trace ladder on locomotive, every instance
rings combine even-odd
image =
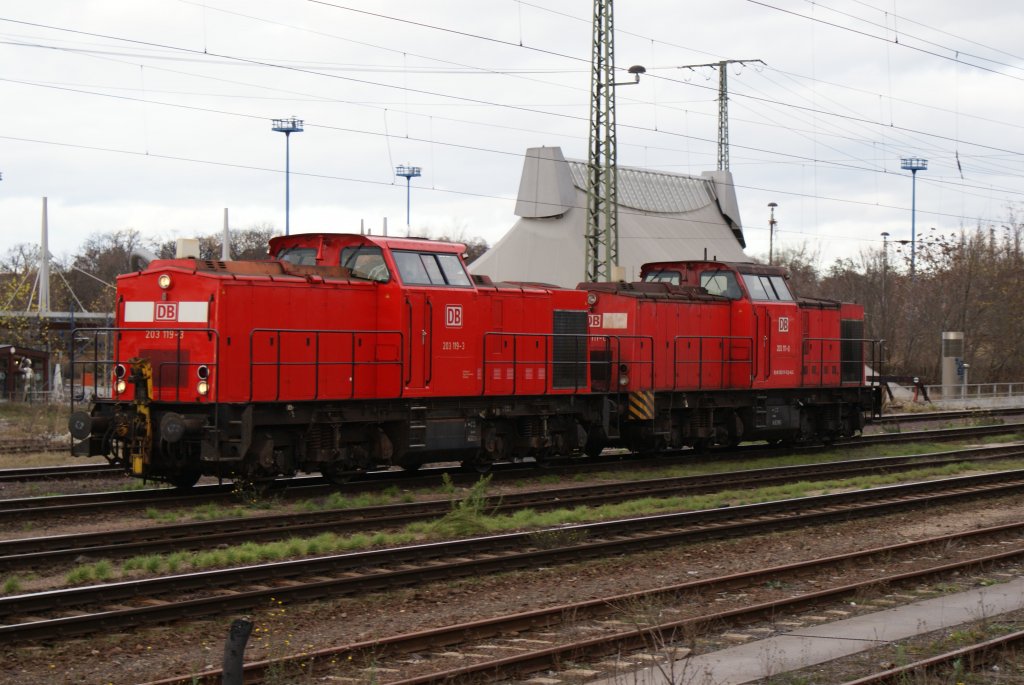
[[[415,405],[410,406],[408,447],[413,448],[422,448],[426,447],[426,438],[427,420],[426,415],[427,407],[422,405]]]

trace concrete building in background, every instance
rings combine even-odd
[[[709,258],[737,262],[751,261],[743,252],[745,245],[731,172],[725,171],[704,172],[700,177],[619,166],[618,172],[619,256],[627,281],[636,280],[644,262]],[[584,279],[587,198],[586,188],[587,166],[583,161],[566,160],[558,146],[527,149],[515,212],[519,219],[503,238],[469,267],[473,273],[487,275],[496,281],[529,281],[572,287]]]

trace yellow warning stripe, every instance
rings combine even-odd
[[[629,404],[629,414],[630,418],[638,420],[653,420],[655,413],[654,393],[650,391],[642,391],[630,393]]]

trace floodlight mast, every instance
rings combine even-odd
[[[396,175],[406,178],[407,184],[407,230],[406,237],[411,237],[411,178],[421,176],[421,167],[406,165],[401,165],[396,167]]]
[[[281,132],[285,134],[286,138],[286,226],[285,235],[290,235],[290,134],[295,133],[303,132],[303,120],[292,117],[288,119],[276,119],[272,120],[272,130],[276,132]]]
[[[901,158],[901,169],[912,171],[912,212],[911,235],[911,256],[910,273],[912,279],[915,276],[916,268],[916,173],[922,170],[926,170],[928,166],[928,160],[919,158]]]

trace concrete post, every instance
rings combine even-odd
[[[247,618],[233,620],[230,628],[228,638],[225,643],[224,655],[222,668],[223,674],[222,681],[223,685],[243,685],[244,676],[243,667],[243,659],[245,647],[253,629],[253,622]]]

